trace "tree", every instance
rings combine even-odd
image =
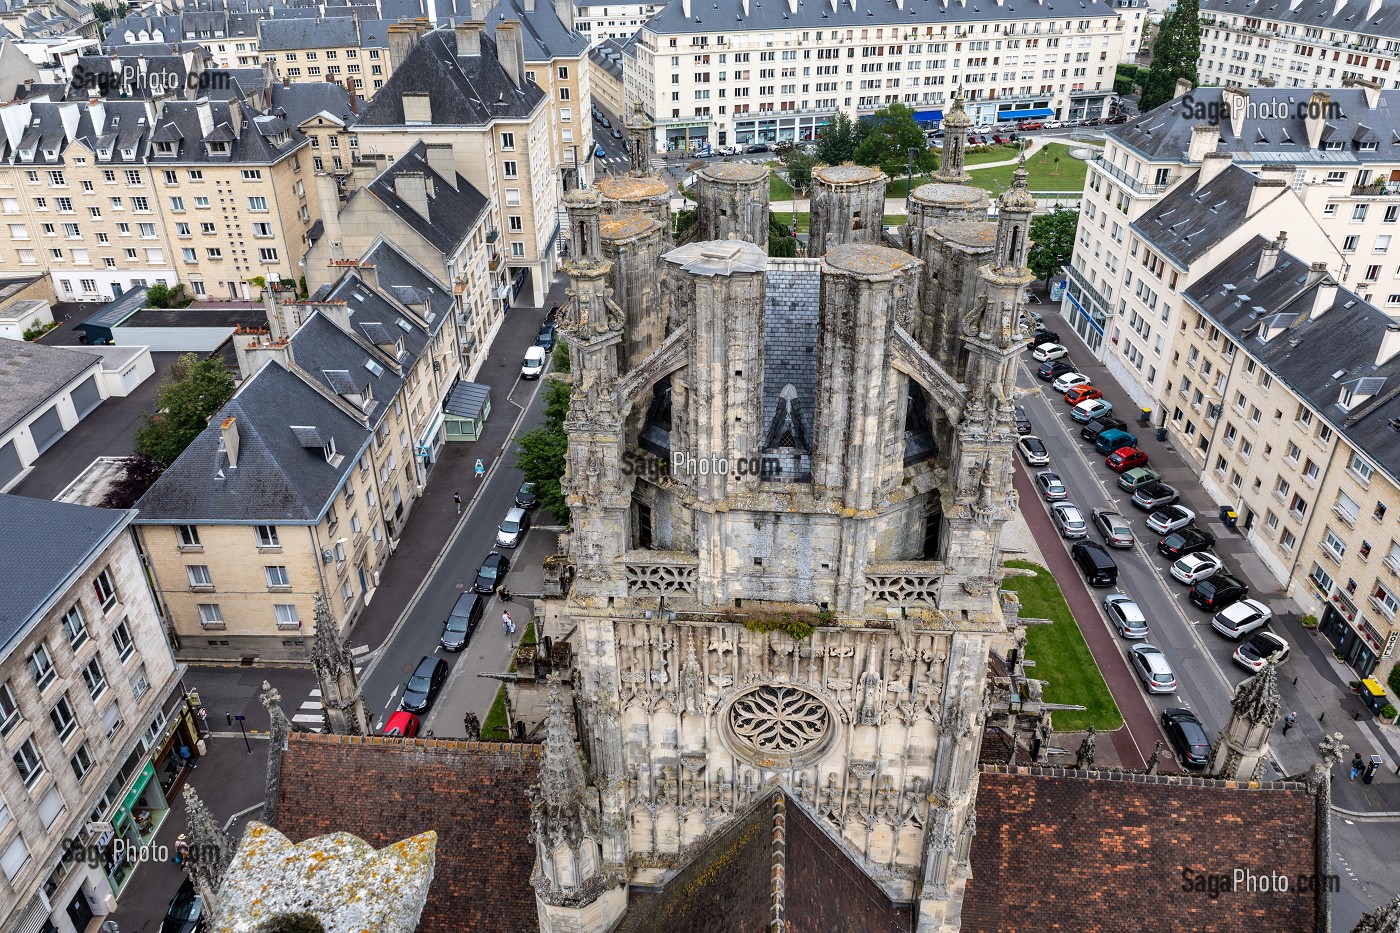
[[[1142,88],[1139,104],[1140,111],[1144,113],[1174,99],[1178,79],[1187,78],[1194,88],[1198,80],[1197,62],[1200,54],[1199,0],[1180,0],[1174,10],[1165,17],[1153,47],[1153,58],[1146,75],[1139,74],[1136,79]]]
[[[819,132],[817,140],[816,162],[829,165],[838,165],[853,160],[856,147],[859,142],[858,129],[849,116],[842,112],[838,112],[834,119]]]
[[[162,282],[147,286],[146,301],[147,307],[165,309],[186,307],[193,300],[183,294],[184,285],[178,284],[172,287]]]
[[[804,191],[810,188],[812,169],[817,162],[817,156],[806,151],[801,147],[794,146],[786,152],[782,158],[789,185],[796,191]]]
[[[777,216],[770,214],[768,245],[768,256],[790,258],[797,256],[797,241],[791,232],[791,228],[779,220]]]
[[[567,342],[561,338],[556,343],[551,355],[552,368],[554,372],[561,373],[570,373],[570,360]]]
[[[854,160],[859,164],[879,167],[892,178],[905,175],[908,170],[910,150],[914,150],[913,165],[915,175],[926,174],[938,167],[938,155],[929,146],[923,131],[914,119],[914,110],[902,104],[896,103],[877,111],[863,123],[860,141],[855,151]]]
[[[1028,252],[1027,263],[1031,271],[1038,278],[1048,280],[1059,273],[1070,260],[1073,253],[1079,213],[1057,205],[1051,212],[1033,218],[1030,229],[1030,239],[1033,244]]]
[[[210,419],[230,398],[235,387],[233,377],[218,356],[200,360],[194,353],[187,353],[178,358],[159,390],[155,415],[147,414],[135,437],[135,451],[148,457],[167,468],[208,425]]]
[[[128,509],[134,506],[165,470],[164,466],[150,457],[143,454],[136,454],[123,459],[121,466],[122,472],[114,481],[101,504],[102,508],[117,509]]]
[[[561,487],[561,480],[565,470],[568,444],[563,424],[568,415],[571,388],[565,383],[550,378],[545,386],[545,425],[520,436],[517,440],[516,465],[523,473],[526,480],[535,484],[535,491],[541,505],[552,513],[563,523],[568,524],[570,512]]]

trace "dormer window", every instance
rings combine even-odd
[[[157,155],[164,156],[172,156],[176,154],[174,144],[170,142],[157,142],[156,147]]]
[[[336,445],[334,436],[328,436],[327,440],[322,449],[327,463],[333,466],[338,466],[344,457],[338,453],[336,449]]]
[[[20,157],[23,162],[33,162],[34,160],[36,149],[32,147],[20,148]]]
[[[135,149],[133,148],[123,148],[121,152],[123,159],[134,159],[136,154]]]
[[[394,348],[395,346],[395,359],[402,359],[406,352],[404,342],[402,338],[399,338],[395,340]]]
[[[365,362],[365,368],[375,376],[379,377],[383,375],[384,371],[383,367],[374,360],[370,359]]]
[[[227,155],[229,150],[227,142],[221,141],[216,141],[207,143],[210,154],[222,154]]]

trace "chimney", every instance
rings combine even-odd
[[[1233,164],[1233,157],[1230,152],[1210,151],[1205,154],[1201,162],[1201,166],[1197,175],[1195,190],[1198,191],[1222,172]]]
[[[1373,111],[1378,107],[1382,88],[1380,82],[1373,80],[1355,78],[1343,80],[1343,87],[1351,86],[1361,88],[1364,92],[1367,109]]]
[[[290,343],[284,339],[279,340],[266,333],[236,332],[232,337],[241,376],[245,380],[256,373],[269,359],[274,360],[284,368],[290,368]],[[235,449],[237,435],[235,430]],[[225,434],[227,448],[227,434]]]
[[[1312,262],[1306,276],[1304,286],[1306,288],[1310,287],[1323,279],[1327,274],[1327,264],[1323,261]]]
[[[1317,285],[1312,309],[1309,316],[1311,320],[1315,320],[1327,312],[1335,303],[1339,289],[1339,285],[1330,279],[1326,279]]]
[[[420,172],[401,171],[395,173],[393,177],[395,194],[426,220],[430,219],[428,207],[428,183],[426,175]]]
[[[1266,76],[1260,76],[1257,81],[1257,86],[1261,88],[1272,88],[1276,86],[1276,81],[1272,77]]]
[[[347,91],[350,113],[357,116],[359,112],[359,98],[354,86],[354,79],[348,78],[346,83],[347,85]]]
[[[468,21],[454,25],[454,31],[456,43],[456,54],[460,57],[474,58],[481,56],[481,34],[484,28],[484,23],[479,21]]]
[[[291,88],[291,78],[284,76],[282,82],[284,88]]]
[[[1286,232],[1280,232],[1278,239],[1271,242],[1266,242],[1261,252],[1255,275],[1255,279],[1262,279],[1276,267],[1278,258],[1286,242]]]
[[[535,10],[535,0],[523,0],[524,8],[524,12],[529,13],[533,13]]]
[[[239,434],[236,424],[236,418],[228,415],[221,424],[220,429],[230,469],[236,469],[239,446]]]
[[[517,87],[522,87],[525,82],[523,31],[519,21],[509,20],[498,24],[495,33],[497,58],[502,68]]]
[[[395,23],[388,28],[388,51],[391,68],[397,68],[402,65],[418,41],[418,31],[414,23]]]
[[[1287,183],[1281,179],[1256,178],[1252,187],[1245,217],[1253,216],[1258,210],[1287,190]]]
[[[1374,18],[1379,11],[1382,5],[1382,0],[1370,0],[1365,16],[1366,21]]]
[[[1388,362],[1400,352],[1400,321],[1390,319],[1387,324],[1376,358],[1376,366],[1380,366]]]
[[[402,105],[405,124],[431,124],[432,120],[431,105],[429,95],[425,92],[407,92],[402,95]]]
[[[1218,148],[1220,140],[1220,132],[1218,124],[1207,124],[1193,127],[1191,140],[1188,145],[1187,160],[1193,163],[1201,163],[1207,153],[1213,152]]]
[[[681,0],[683,15],[686,20],[690,19],[692,15],[692,5],[691,0]]]
[[[1249,94],[1244,90],[1237,87],[1227,87],[1222,89],[1221,103],[1228,116],[1233,136],[1236,140],[1240,140],[1244,131],[1244,124],[1249,102]]]
[[[1174,99],[1184,96],[1192,91],[1194,87],[1193,83],[1189,78],[1182,77],[1177,80],[1175,88]]]
[[[455,163],[455,152],[452,143],[428,143],[426,147],[425,161],[429,167],[447,184],[455,190],[457,186],[457,171]]]
[[[1320,145],[1322,131],[1325,125],[1325,115],[1331,112],[1331,95],[1324,91],[1314,91],[1310,97],[1306,109],[1305,123],[1309,149],[1317,149]]]
[[[554,10],[560,22],[564,25],[565,29],[571,33],[575,31],[574,9],[573,0],[553,0]]]
[[[358,266],[357,272],[359,277],[367,286],[377,291],[379,288],[379,283],[376,266],[372,263],[368,262],[361,262]]]

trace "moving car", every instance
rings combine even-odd
[[[445,650],[452,651],[464,650],[483,616],[486,601],[480,594],[468,591],[459,595],[446,621],[440,644]]]
[[[535,489],[535,483],[526,481],[522,483],[515,495],[514,500],[515,505],[522,508],[531,509],[535,508],[538,504],[538,499]]]
[[[1017,449],[1022,458],[1028,466],[1047,466],[1050,462],[1048,451],[1041,439],[1033,435],[1025,435],[1017,442]]]
[[[1015,409],[1015,424],[1017,433],[1023,435],[1030,434],[1032,430],[1032,424],[1024,408],[1017,406]]]
[[[1135,506],[1149,512],[1153,512],[1175,503],[1179,497],[1177,489],[1167,484],[1159,482],[1153,482],[1136,489],[1131,500]]]
[[[1135,544],[1135,536],[1127,519],[1115,510],[1107,509],[1095,509],[1092,513],[1092,522],[1104,539],[1105,543],[1112,547],[1123,548],[1132,548]]]
[[[1085,424],[1080,430],[1080,437],[1087,441],[1094,442],[1104,432],[1112,430],[1122,430],[1126,428],[1126,422],[1110,415],[1095,419]]]
[[[1096,543],[1081,540],[1071,547],[1071,556],[1085,576],[1087,582],[1092,586],[1114,586],[1118,578],[1118,569],[1116,563],[1106,549]]]
[[[198,892],[192,879],[186,876],[168,906],[167,912],[160,926],[160,933],[195,933],[204,929],[207,925],[202,897]]]
[[[1209,532],[1194,526],[1188,526],[1172,532],[1160,540],[1157,546],[1159,553],[1173,559],[1193,553],[1207,550],[1215,544],[1216,538]]]
[[[1286,641],[1271,631],[1263,630],[1257,632],[1247,641],[1241,644],[1232,655],[1233,660],[1253,672],[1261,671],[1267,663],[1282,663],[1289,655],[1290,647]]]
[[[1180,558],[1171,565],[1170,570],[1171,575],[1180,582],[1190,585],[1194,584],[1211,576],[1223,569],[1223,563],[1220,558],[1209,552],[1199,552],[1186,555]]]
[[[1088,384],[1090,381],[1089,377],[1081,373],[1075,372],[1069,372],[1061,375],[1052,382],[1052,388],[1057,392],[1064,393],[1077,386]]]
[[[1043,362],[1059,359],[1068,355],[1068,348],[1059,343],[1045,343],[1037,346],[1033,349],[1032,354],[1033,358],[1038,361]]]
[[[1035,482],[1043,498],[1047,501],[1057,501],[1067,498],[1067,490],[1059,475],[1050,471],[1040,471],[1035,474]]]
[[[1146,464],[1149,455],[1137,448],[1120,448],[1106,458],[1106,465],[1111,469],[1119,473]]]
[[[1192,510],[1176,504],[1172,504],[1152,512],[1146,520],[1147,527],[1160,535],[1165,535],[1191,524],[1195,518],[1195,514]]]
[[[382,734],[389,737],[399,737],[412,738],[418,736],[421,726],[421,721],[419,717],[404,710],[398,710],[389,717]]]
[[[1064,374],[1074,372],[1075,368],[1072,362],[1065,358],[1043,363],[1036,370],[1037,377],[1044,381],[1050,381]]]
[[[546,350],[539,346],[532,346],[527,349],[521,369],[521,378],[526,380],[537,379],[541,376],[545,368],[547,357]]]
[[[600,145],[598,145],[595,150],[595,157],[600,158],[606,157],[606,152],[604,148]],[[604,121],[605,123],[608,121]]]
[[[498,529],[496,537],[496,547],[514,548],[518,545],[522,536],[529,526],[529,514],[527,510],[521,507],[516,507],[509,510]]]
[[[1160,719],[1163,730],[1177,753],[1178,759],[1183,766],[1194,769],[1203,768],[1208,764],[1211,747],[1210,741],[1200,720],[1189,710],[1178,708],[1169,708],[1162,711]]]
[[[1051,515],[1062,537],[1069,539],[1075,539],[1087,537],[1087,525],[1082,512],[1076,505],[1065,502],[1057,502],[1050,507]]]
[[[1159,481],[1162,474],[1156,469],[1143,466],[1124,471],[1118,480],[1118,487],[1126,491],[1132,492],[1142,486]]]
[[[1134,600],[1123,594],[1111,594],[1103,599],[1103,606],[1108,617],[1120,636],[1129,640],[1144,639],[1149,637],[1148,625],[1144,614]]]
[[[1156,694],[1176,693],[1177,681],[1165,656],[1161,650],[1149,644],[1134,645],[1128,653],[1133,668],[1149,693]]]
[[[1091,385],[1082,385],[1073,388],[1066,392],[1064,398],[1066,403],[1072,405],[1077,405],[1082,402],[1097,399],[1102,399],[1103,395],[1099,389]]]
[[[1075,404],[1070,413],[1072,419],[1080,423],[1086,423],[1097,418],[1112,413],[1113,407],[1111,403],[1101,398],[1095,398]]]
[[[552,351],[555,345],[556,339],[556,326],[551,323],[547,322],[542,324],[537,334],[535,345],[540,347],[548,351]]]
[[[473,588],[477,593],[494,593],[497,588],[503,581],[509,568],[510,562],[505,556],[493,551],[487,557],[483,562],[476,577]]]
[[[447,662],[439,657],[428,655],[423,657],[406,683],[401,701],[401,707],[405,710],[416,713],[421,713],[429,709],[446,681],[449,669]]]
[[[1193,585],[1188,595],[1192,603],[1202,609],[1218,611],[1248,596],[1248,586],[1242,581],[1228,573],[1221,571]]]
[[[1256,599],[1241,599],[1218,612],[1212,619],[1212,628],[1227,638],[1236,639],[1260,629],[1272,619],[1272,611]]]

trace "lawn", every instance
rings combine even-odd
[[[1016,591],[1021,601],[1021,616],[1050,619],[1052,624],[1026,625],[1027,638],[1026,657],[1037,664],[1027,672],[1031,677],[1049,682],[1043,693],[1046,702],[1086,706],[1086,711],[1059,711],[1052,714],[1056,732],[1082,732],[1091,725],[1101,732],[1115,730],[1123,725],[1123,719],[1054,577],[1043,566],[1023,560],[1007,560],[1005,566],[1034,571],[1036,576],[1009,575],[1003,579],[1003,588]],[[1103,624],[1095,619],[1088,624]]]
[[[793,196],[793,190],[790,184],[774,170],[770,174],[770,202],[785,201],[791,200]]]
[[[797,229],[799,233],[809,232],[809,213],[799,212],[796,216]],[[883,216],[883,224],[889,226],[901,226],[908,220],[906,215],[888,215]],[[791,224],[793,220],[793,214],[788,211],[781,210],[776,212],[776,217],[782,224],[787,225]]]
[[[968,167],[990,163],[1017,159],[1022,147],[1018,143],[1007,144],[978,147],[965,153],[963,166]]]
[[[1069,146],[1057,143],[1052,143],[1039,150],[1028,159],[1027,166],[1029,172],[1028,185],[1031,191],[1063,191],[1082,192],[1087,172],[1086,161],[1069,156]],[[1016,166],[1012,164],[978,170],[973,169],[971,173],[971,184],[988,190],[994,195],[1010,186]]]
[[[499,688],[487,717],[481,729],[481,741],[491,741],[508,742],[514,740],[509,731],[506,713],[505,686],[503,683]]]

